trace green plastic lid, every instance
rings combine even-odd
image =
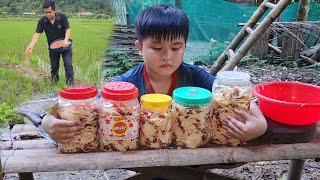
[[[208,90],[203,88],[195,87],[180,87],[182,88],[178,88],[173,91],[173,100],[178,103],[180,104],[187,105],[202,105],[211,102],[212,97],[212,93]]]

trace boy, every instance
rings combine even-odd
[[[143,11],[136,19],[135,26],[137,37],[135,44],[144,59],[144,63],[138,66],[124,74],[113,79],[113,81],[126,81],[135,84],[139,90],[139,96],[148,93],[160,93],[172,95],[173,89],[183,86],[195,86],[204,88],[211,90],[214,77],[209,73],[199,67],[183,63],[183,59],[189,28],[189,22],[187,16],[179,9],[173,8],[166,5],[155,5]],[[259,136],[263,134],[267,127],[266,120],[255,103],[251,103],[250,114],[242,111],[235,110],[235,112],[246,119],[245,123],[240,122],[231,117],[228,117],[229,123],[227,129],[236,137],[242,140],[247,141]],[[70,141],[72,137],[78,134],[82,130],[78,122],[74,122],[59,120],[49,115],[43,119],[43,125],[51,137],[62,143]]]

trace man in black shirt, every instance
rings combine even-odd
[[[35,33],[30,43],[26,49],[24,54],[31,54],[34,46],[37,42],[42,32],[44,31],[46,35],[49,47],[54,40],[62,39],[63,41],[62,47],[67,47],[70,45],[69,38],[71,33],[71,29],[67,18],[65,14],[60,13],[56,13],[55,8],[55,3],[52,1],[45,1],[43,7],[45,16],[42,17],[38,22],[37,28]],[[51,68],[51,79],[54,84],[59,81],[59,77],[58,73],[59,71],[59,67],[60,55],[62,55],[64,63],[66,77],[66,81],[67,85],[72,85],[74,82],[74,76],[72,62],[72,48],[66,48],[62,51],[57,52],[49,48],[49,53]]]

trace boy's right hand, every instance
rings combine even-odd
[[[80,121],[69,121],[55,118],[55,117],[51,115],[47,115],[43,118],[42,122],[42,126],[46,132],[50,135],[50,137],[62,144],[70,142],[74,137],[81,134],[81,131],[83,128],[80,123]]]

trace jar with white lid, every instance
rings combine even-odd
[[[244,122],[245,120],[234,112],[234,109],[242,110],[248,112],[250,106],[250,102],[252,98],[252,85],[250,81],[250,74],[245,72],[233,71],[223,71],[218,73],[212,87],[213,101],[213,126],[212,130],[211,137],[213,143],[227,145],[235,146],[246,143],[238,139],[233,136],[233,135],[227,131],[229,130],[222,128],[229,125],[226,119],[227,116],[231,116],[239,121]]]

